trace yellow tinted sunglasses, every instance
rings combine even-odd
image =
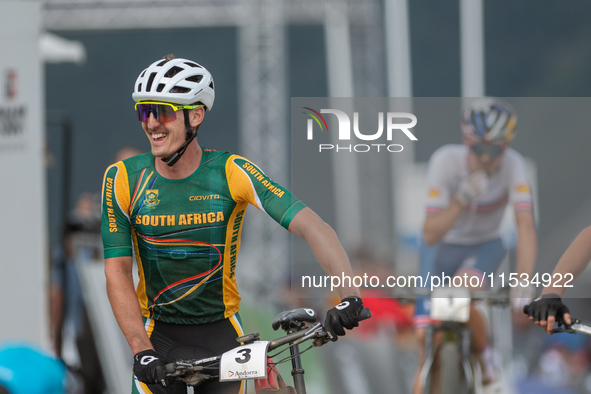
[[[135,104],[136,113],[139,121],[144,122],[148,120],[150,113],[152,113],[158,122],[170,122],[176,120],[176,111],[183,109],[192,109],[205,106],[201,104],[197,105],[185,105],[179,106],[168,103],[156,102],[140,102]]]

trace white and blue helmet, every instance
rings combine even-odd
[[[497,98],[482,98],[474,101],[465,108],[462,115],[461,124],[463,135],[473,141],[479,143],[502,144],[511,142],[515,136],[516,132],[517,115],[512,107],[506,102]]]

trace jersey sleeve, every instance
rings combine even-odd
[[[288,229],[293,217],[306,206],[287,189],[267,177],[261,169],[253,163],[241,156],[231,155],[226,163],[226,173],[231,194],[235,202],[247,202],[255,206],[259,209],[265,212],[282,226]]]
[[[533,195],[531,185],[528,180],[526,166],[524,158],[520,154],[515,151],[511,151],[509,157],[510,161],[509,163],[511,170],[511,178],[509,194],[509,202],[513,207],[515,212],[524,211],[533,211]]]
[[[105,260],[107,258],[125,256],[132,256],[131,233],[129,214],[130,196],[127,172],[124,162],[119,162],[107,168],[104,176],[102,192],[102,213],[101,232],[103,243]]]
[[[426,215],[431,216],[436,215],[448,207],[451,197],[451,188],[449,180],[450,175],[446,151],[440,149],[433,153],[429,161],[427,177]]]

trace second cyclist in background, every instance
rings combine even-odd
[[[516,270],[518,274],[532,272],[536,256],[537,240],[533,211],[533,199],[530,185],[527,179],[525,162],[522,156],[510,147],[516,131],[517,114],[509,104],[497,98],[483,98],[476,100],[464,109],[461,120],[463,144],[445,145],[434,152],[429,161],[428,178],[427,216],[423,228],[424,245],[421,250],[419,271],[423,277],[444,274],[452,277],[456,275],[482,276],[496,271],[507,253],[500,237],[500,227],[506,206],[511,205],[514,211],[517,225],[517,257]],[[472,349],[481,366],[483,386],[490,392],[498,392],[500,381],[488,343],[485,317],[472,305],[468,325],[472,330]],[[415,326],[424,348],[425,325],[430,324],[430,301],[420,299],[416,303]],[[415,380],[414,394],[422,393],[418,377],[425,357],[423,347],[419,359],[419,371]],[[512,293],[512,300],[526,296]]]

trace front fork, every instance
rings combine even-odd
[[[420,384],[423,389],[423,393],[431,393],[431,379],[428,379],[430,373],[433,366],[436,351],[436,347],[434,344],[434,335],[435,331],[433,326],[429,325],[425,327],[425,362],[424,362],[420,372]]]
[[[463,327],[461,330],[460,347],[461,345],[461,356],[462,358],[461,363],[466,381],[467,387],[465,391],[467,393],[472,393],[475,386],[473,369],[471,363],[471,345],[472,333],[471,329],[467,327]]]
[[[437,347],[434,343],[435,330],[433,326],[429,325],[425,327],[425,361],[420,372],[420,383],[424,393],[430,393],[431,389],[432,379],[428,378],[434,363]],[[474,385],[474,376],[470,358],[471,354],[471,345],[472,333],[470,328],[466,327],[461,327],[460,332],[459,345],[461,357],[461,362],[462,370],[466,379],[467,389],[466,393],[470,393]]]

